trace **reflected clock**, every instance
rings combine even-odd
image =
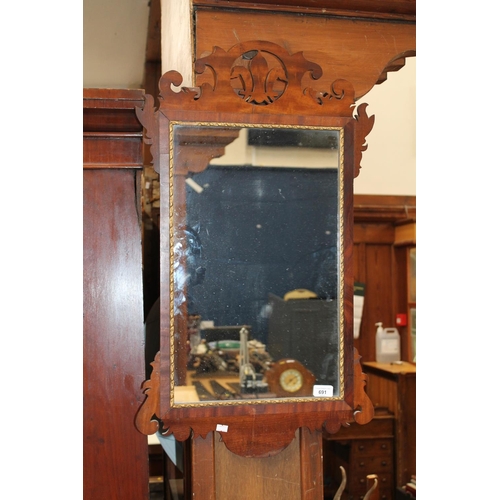
[[[274,393],[279,397],[300,397],[313,395],[313,388],[316,381],[314,374],[310,371],[301,363],[294,359],[286,358],[277,361],[270,367],[266,373],[266,378],[270,392]]]

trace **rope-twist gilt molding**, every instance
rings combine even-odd
[[[340,128],[340,135],[339,164],[340,168],[339,175],[340,179],[338,183],[339,187],[338,205],[339,217],[339,261],[340,277],[338,290],[339,292],[338,304],[344,304],[344,227],[344,198],[345,194],[344,185],[344,130]],[[344,399],[344,329],[345,325],[343,312],[345,308],[341,307],[342,314],[339,315],[339,357],[340,361],[339,366],[339,379],[340,397]]]

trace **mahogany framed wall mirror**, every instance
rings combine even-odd
[[[374,410],[364,391],[364,378],[353,345],[353,274],[352,269],[353,179],[358,174],[366,137],[374,123],[366,113],[366,104],[355,107],[353,86],[345,80],[334,81],[328,90],[314,90],[322,69],[299,53],[291,54],[278,45],[263,41],[239,43],[227,51],[216,47],[212,53],[196,62],[195,71],[207,79],[197,88],[180,87],[183,78],[173,70],[160,78],[160,107],[155,110],[152,97],[147,95],[144,108],[137,110],[161,183],[161,304],[160,350],[153,363],[152,378],[144,383],[145,399],[135,423],[145,435],[160,431],[181,440],[218,430],[228,449],[242,456],[267,456],[281,451],[293,438],[298,427],[334,432],[352,418],[362,424],[371,420]]]

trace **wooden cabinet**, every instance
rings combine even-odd
[[[369,397],[375,406],[387,407],[394,414],[395,422],[395,471],[396,485],[400,486],[410,481],[412,474],[416,474],[416,365],[406,362],[399,364],[363,362],[363,371],[368,376],[366,390]]]
[[[347,479],[347,484],[342,496],[342,500],[362,500],[367,491],[367,474],[377,474],[379,482],[379,500],[392,500],[394,496],[394,416],[386,410],[379,409],[371,422],[363,426],[353,423],[348,427],[343,427],[334,435],[324,433],[324,462],[325,498],[332,498],[342,481],[340,466],[345,468]]]
[[[140,385],[144,379],[141,235],[137,195],[138,178],[142,167],[142,128],[135,115],[135,107],[143,102],[143,92],[135,90],[85,89],[83,103],[83,308],[83,495],[86,500],[116,499],[127,500],[144,500],[148,498],[148,457],[147,439],[134,428],[134,417],[140,403],[141,394]]]

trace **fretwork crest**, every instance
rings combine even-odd
[[[172,86],[179,87],[183,81],[181,75],[175,71],[166,72],[160,80],[160,110],[166,101],[169,108],[178,105],[184,109],[197,100],[197,109],[212,109],[216,101],[222,104],[226,101],[233,111],[248,112],[261,113],[286,114],[290,113],[340,116],[351,117],[354,103],[354,88],[350,82],[340,79],[333,82],[329,91],[317,91],[307,84],[307,79],[317,81],[323,74],[320,65],[307,60],[301,52],[290,55],[285,49],[271,42],[254,41],[238,44],[226,51],[219,47],[215,47],[212,53],[197,60],[195,67],[197,82],[201,82],[197,88],[181,87],[179,91],[174,91]]]

